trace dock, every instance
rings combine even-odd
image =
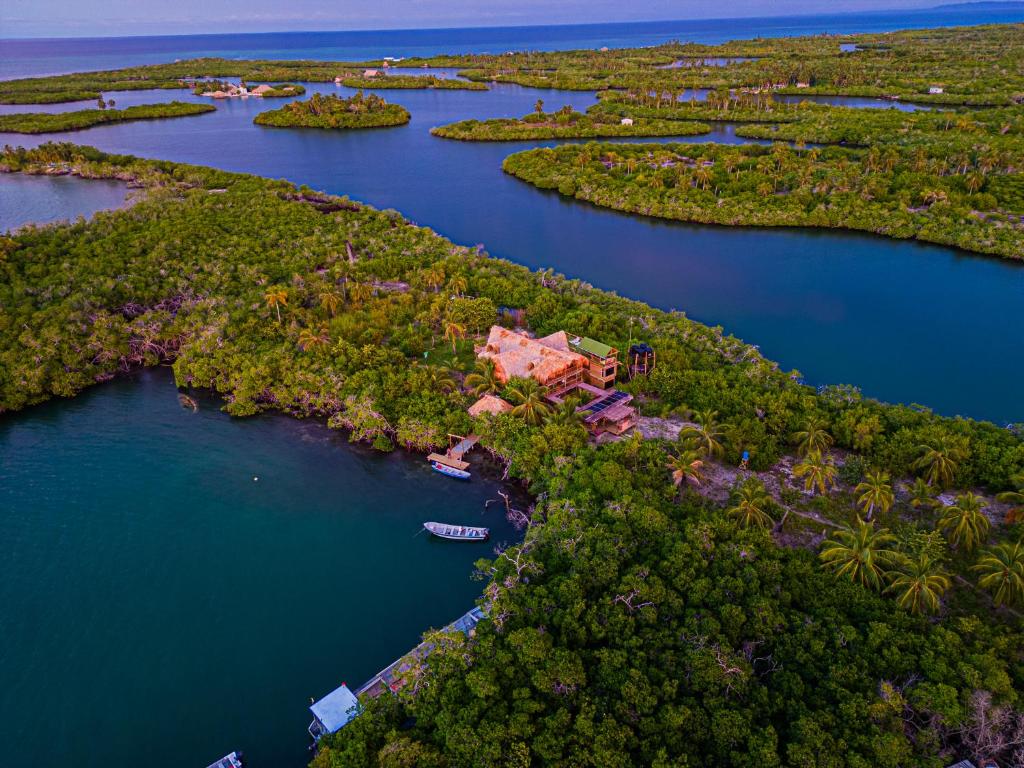
[[[378,697],[384,693],[397,693],[407,682],[405,675],[428,657],[436,645],[432,642],[424,641],[400,658],[390,664],[352,692],[345,683],[309,707],[314,717],[308,729],[315,742],[325,735],[335,732],[346,725],[361,713],[360,699]],[[477,606],[443,628],[442,632],[460,632],[469,638],[475,627],[488,615],[484,608]]]
[[[437,462],[465,472],[470,465],[463,458],[480,440],[479,435],[470,435],[465,437],[458,435],[449,435],[449,448],[444,454],[432,453],[427,456],[428,462]]]

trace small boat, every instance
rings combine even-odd
[[[484,541],[488,539],[489,535],[489,529],[484,527],[460,526],[434,522],[425,522],[424,527],[428,532],[437,537],[450,540],[473,541]]]
[[[447,476],[459,479],[468,480],[471,476],[470,472],[452,467],[437,461],[432,461],[431,464],[432,468],[436,471]]]
[[[234,751],[207,767],[208,768],[242,768],[244,764],[243,759],[243,754],[239,751]]]

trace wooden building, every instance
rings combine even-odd
[[[586,357],[571,350],[568,338],[563,331],[538,339],[495,325],[491,327],[486,344],[478,352],[478,357],[494,360],[496,377],[502,384],[514,377],[533,378],[547,390],[560,391],[573,387],[585,379],[589,363]]]
[[[618,350],[608,345],[586,337],[577,337],[569,338],[569,345],[572,350],[584,356],[588,362],[586,379],[589,384],[602,389],[606,389],[614,385],[617,377],[618,367]]]

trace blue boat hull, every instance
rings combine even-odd
[[[464,480],[469,480],[471,476],[469,472],[461,470],[441,464],[438,462],[432,462],[431,465],[433,470],[449,477]]]

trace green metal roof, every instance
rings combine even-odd
[[[595,340],[585,337],[571,337],[569,340],[570,345],[583,352],[589,354],[602,358],[607,358],[613,352],[613,347]]]

